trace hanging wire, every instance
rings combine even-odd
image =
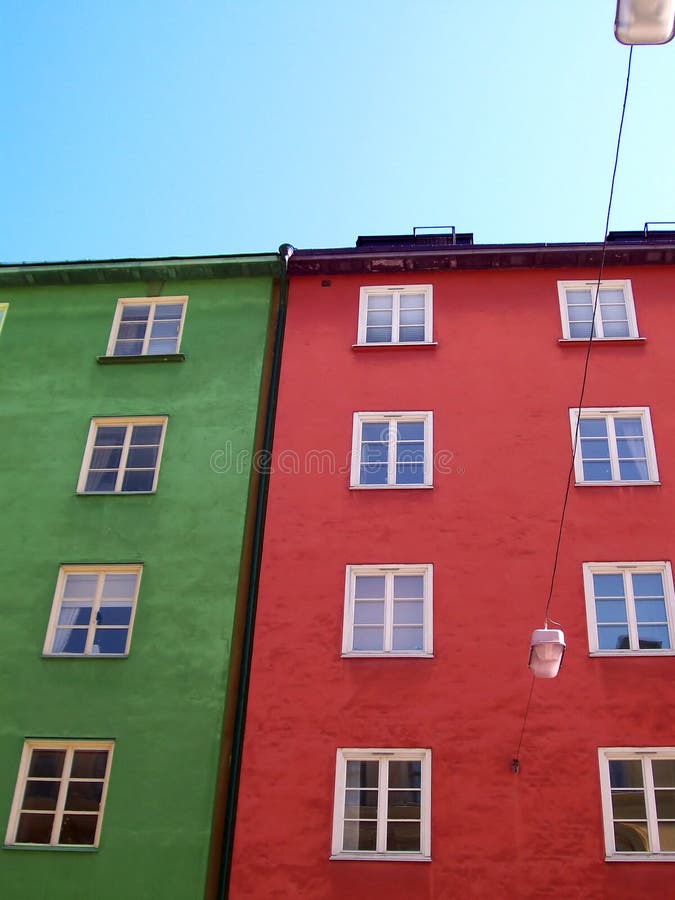
[[[599,269],[596,283],[590,333],[588,339],[578,403],[571,458],[562,507],[555,549],[551,578],[545,611],[545,628],[549,623],[549,610],[553,595],[571,485],[575,467],[575,462],[579,436],[581,414],[587,381],[591,351],[593,343],[597,309],[600,293],[600,288],[604,270],[611,212],[619,155],[630,81],[633,45],[629,52],[626,79],[614,160]],[[532,699],[535,678],[532,674],[530,690],[524,714],[523,723],[517,748],[512,764],[513,772],[519,772],[519,756]]]

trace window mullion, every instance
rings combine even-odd
[[[394,577],[393,573],[385,573],[385,597],[384,620],[384,626],[383,647],[385,651],[391,651],[393,644],[393,589]]]
[[[101,597],[105,578],[105,573],[99,573],[97,581],[97,586],[92,606],[91,617],[86,640],[84,652],[85,655],[90,655],[94,639],[96,628],[97,616],[100,606]]]
[[[629,644],[631,650],[639,650],[639,641],[635,603],[632,580],[632,571],[623,573],[624,587],[624,592],[629,632]]]
[[[396,484],[396,463],[397,441],[397,420],[389,420],[388,445],[388,484],[392,485]]]
[[[594,286],[596,291],[596,296],[594,299],[595,314],[593,321],[594,334],[595,338],[604,338],[604,332],[602,326],[602,321],[600,299],[601,290],[595,282]]]
[[[646,797],[647,823],[649,839],[649,847],[651,852],[660,852],[660,843],[658,829],[658,818],[657,814],[652,767],[650,758],[642,758],[644,788]]]
[[[151,332],[154,322],[154,317],[156,308],[156,304],[150,303],[148,319],[146,326],[146,331],[143,342],[142,354],[147,354]]]
[[[392,342],[400,343],[400,291],[392,291]]]
[[[128,424],[126,427],[126,431],[120,459],[119,468],[115,486],[115,492],[120,492],[122,487],[131,440],[131,438],[133,431],[133,424]]]
[[[72,747],[67,747],[63,767],[59,792],[56,805],[51,837],[50,844],[54,845],[59,843],[60,834],[65,806],[65,803],[72,765],[74,751]]]
[[[618,456],[618,449],[614,424],[614,416],[606,416],[611,471],[612,481],[621,481]]]
[[[389,760],[380,758],[378,772],[378,810],[376,844],[376,851],[382,853],[386,852],[387,828],[388,781],[388,770]]]

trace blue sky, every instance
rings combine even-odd
[[[9,262],[273,251],[284,241],[299,247],[352,246],[358,234],[409,233],[414,226],[449,225],[474,233],[477,242],[601,241],[629,50],[613,39],[614,0],[568,0],[564,3],[493,0],[472,4],[459,0],[344,0],[340,3],[256,0],[116,0],[2,0],[0,28],[0,98],[4,115],[0,153],[2,215],[0,262]],[[675,220],[675,41],[662,47],[636,47],[611,224],[612,229],[640,229],[646,220]]]

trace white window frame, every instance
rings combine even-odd
[[[160,468],[168,418],[167,416],[136,416],[134,417],[96,417],[91,419],[90,425],[77,487],[77,493],[87,496],[99,495],[103,496],[118,495],[129,496],[155,493]],[[152,486],[150,491],[122,491],[122,487],[130,446],[132,430],[134,425],[162,425],[162,430]],[[115,487],[113,491],[85,491],[86,483],[94,447],[97,430],[99,426],[126,426],[126,433],[120,460]]]
[[[68,658],[115,659],[128,657],[135,616],[138,596],[143,568],[142,564],[96,565],[86,565],[64,565],[60,567],[42,654],[51,658]],[[131,615],[127,630],[127,638],[124,652],[115,654],[94,652],[93,647],[97,627],[96,616],[101,603],[105,576],[109,574],[136,574],[136,589],[133,597],[127,601],[131,607]],[[98,583],[94,600],[93,598],[91,619],[88,627],[85,647],[82,653],[72,653],[56,652],[52,650],[62,604],[64,600],[63,594],[67,577],[72,574],[94,575],[98,577]]]
[[[433,343],[433,287],[430,283],[420,285],[394,285],[364,286],[360,288],[357,346],[413,346]],[[366,332],[368,305],[368,299],[371,294],[392,294],[392,341],[366,342]],[[400,313],[400,295],[424,293],[424,341],[399,341]]]
[[[0,305],[0,334],[2,331],[9,307],[9,303],[3,301]]]
[[[152,331],[156,307],[162,304],[179,304],[183,306],[174,353],[179,353],[183,330],[188,299],[187,295],[174,296],[123,298],[118,298],[106,352],[106,356],[115,356],[114,352],[120,325],[122,313],[125,307],[146,305],[150,306],[149,316],[143,341],[143,347],[140,354],[134,354],[131,356],[163,356],[168,354],[152,354],[148,352],[149,343]],[[118,358],[124,358],[123,354]]]
[[[354,412],[353,417],[353,427],[350,487],[354,489],[370,490],[415,489],[433,487],[433,411],[384,411],[382,412]],[[396,451],[397,443],[392,425],[402,422],[424,420],[424,483],[412,484],[396,484]],[[361,424],[369,422],[379,422],[388,421],[390,427],[388,447],[388,478],[385,484],[360,484],[361,464]]]
[[[430,861],[431,857],[431,750],[424,748],[409,749],[405,748],[338,748],[336,756],[336,768],[331,859],[340,860],[421,861]],[[386,764],[390,761],[421,761],[420,852],[386,851],[387,828],[387,773]],[[364,761],[379,761],[377,836],[377,849],[373,851],[343,851],[344,812],[347,764],[349,760]]]
[[[416,564],[382,565],[348,565],[346,568],[342,655],[346,657],[416,657],[429,658],[433,656],[433,564]],[[395,575],[422,575],[424,580],[423,609],[423,649],[404,651],[392,650],[393,636],[393,583]],[[385,576],[384,649],[380,651],[353,649],[353,638],[355,603],[355,589],[356,577],[366,575]]]
[[[24,743],[6,835],[5,844],[11,846],[45,849],[57,847],[65,850],[98,847],[109,781],[114,745],[114,740],[57,740],[27,739]],[[97,813],[92,811],[88,814],[98,816],[94,844],[61,844],[58,840],[64,816],[66,798],[74,751],[106,750],[108,754],[100,805]],[[66,753],[62,775],[57,779],[41,779],[59,781],[60,785],[52,829],[50,843],[17,843],[16,838],[32,752],[36,750],[64,749]]]
[[[646,656],[675,656],[675,596],[671,564],[667,561],[646,561],[644,562],[587,562],[582,565],[587,617],[587,623],[590,655],[603,657]],[[630,644],[632,648],[624,650],[608,650],[599,648],[593,578],[594,574],[620,574],[623,578]],[[640,649],[631,574],[660,574],[662,579],[670,644],[670,648],[658,649]]]
[[[581,435],[579,434],[574,461],[576,486],[639,485],[659,484],[659,476],[649,407],[584,408],[581,411],[581,418],[604,418],[607,422],[607,429],[609,445],[612,479],[603,481],[584,481],[583,462],[581,451]],[[620,474],[614,420],[620,418],[637,418],[641,418],[649,478],[645,480],[620,480]],[[572,438],[573,443],[579,412],[579,408],[571,408],[569,412]]]
[[[631,282],[629,279],[611,280],[604,280],[600,282],[600,290],[622,290],[624,297],[629,332],[628,336],[604,336],[602,319],[599,302],[595,305],[596,293],[598,285],[597,279],[592,281],[557,281],[563,337],[565,341],[588,342],[589,337],[571,337],[567,297],[567,290],[578,290],[591,289],[592,302],[595,306],[594,332],[593,341],[619,341],[640,339]]]
[[[658,822],[652,768],[646,763],[654,759],[675,759],[675,747],[630,747],[626,748],[600,747],[598,751],[606,856],[605,860],[609,862],[641,862],[650,861],[675,862],[675,852],[669,851],[661,852],[659,848]],[[642,762],[644,788],[645,792],[649,845],[653,850],[630,852],[616,850],[609,767],[609,760],[637,759]]]

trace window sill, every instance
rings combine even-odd
[[[383,349],[402,348],[434,348],[438,346],[438,341],[424,341],[422,342],[401,342],[379,343],[357,343],[351,345],[353,350]]]
[[[93,496],[129,497],[132,496],[147,496],[156,494],[156,491],[136,491],[132,492],[128,491],[111,492],[77,491],[76,496],[84,497]]]
[[[392,485],[368,485],[350,484],[350,490],[362,490],[366,491],[371,490],[383,490],[387,491],[396,490],[410,490],[429,489],[433,488],[433,484]]]
[[[593,337],[592,346],[601,345],[642,344],[646,342],[646,338],[637,336],[619,338],[601,338]],[[561,338],[557,341],[559,345],[578,345],[587,346],[589,342],[589,338]]]
[[[350,651],[341,653],[341,658],[359,659],[360,658],[366,659],[375,658],[393,658],[402,659],[406,658],[417,659],[433,659],[433,652],[415,651],[408,652],[396,651],[368,652]]]
[[[609,486],[613,487],[632,486],[661,486],[661,481],[627,481],[600,481],[590,482],[582,481],[583,482],[575,481],[575,487],[600,487]]]
[[[129,653],[119,654],[110,654],[98,653],[94,654],[58,653],[42,653],[41,657],[45,659],[78,659],[82,660],[99,659],[125,659],[129,657]]]
[[[397,862],[431,862],[431,857],[420,854],[387,852],[379,854],[373,853],[346,853],[334,854],[329,857],[330,860],[335,861],[347,860]]]
[[[186,358],[185,354],[181,353],[175,353],[171,354],[151,354],[120,356],[111,356],[105,355],[96,357],[96,360],[99,365],[117,365],[162,362],[183,362]]]
[[[656,650],[654,649],[645,649],[641,650],[593,650],[589,651],[589,656],[596,658],[612,658],[629,657],[633,658],[644,657],[670,657],[675,656],[675,649]]]
[[[650,862],[675,862],[675,853],[646,853],[634,852],[636,853],[617,854],[610,856],[605,856],[605,862],[635,862],[639,863]]]
[[[7,850],[22,851],[81,852],[89,853],[94,852],[98,852],[98,847],[92,846],[70,845],[11,844],[4,844],[3,849]]]

